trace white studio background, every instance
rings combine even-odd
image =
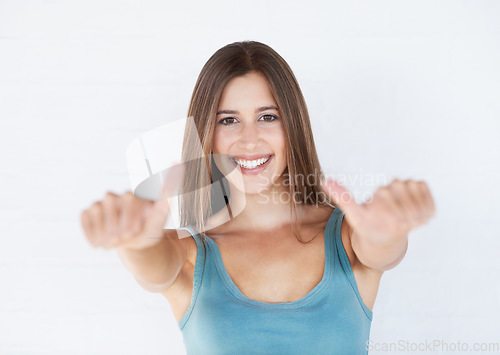
[[[417,343],[438,340],[449,343],[500,342],[500,209],[497,202],[500,198],[500,1],[258,1],[120,1],[0,0],[0,176],[2,187],[0,202],[0,354],[185,354],[181,334],[166,300],[161,295],[145,292],[122,265],[115,251],[93,249],[86,241],[80,225],[80,213],[108,191],[122,193],[130,188],[125,157],[127,145],[142,133],[185,116],[196,78],[205,62],[218,48],[238,40],[258,40],[271,46],[287,60],[299,80],[309,108],[320,160],[326,173],[343,175],[347,188],[360,193],[376,190],[368,177],[384,176],[380,183],[389,183],[393,178],[426,180],[436,201],[437,216],[426,225],[411,232],[408,252],[401,264],[383,275],[374,310],[370,340],[379,344],[402,341]]]

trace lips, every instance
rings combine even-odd
[[[263,158],[267,158],[273,154],[251,154],[235,155],[231,156],[231,158],[235,158],[239,160],[248,160],[246,161],[257,160]]]
[[[260,154],[258,155],[242,155],[246,157],[255,157],[258,159],[238,159],[243,156],[241,155],[237,156],[230,159],[234,165],[240,168],[241,173],[248,175],[254,175],[258,174],[267,168],[267,167],[274,156],[273,154],[268,154],[264,155]],[[253,163],[250,162],[253,161]]]

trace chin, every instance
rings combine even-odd
[[[246,181],[245,177],[241,176],[242,175],[236,176],[231,176],[238,174],[230,174],[232,175],[227,177],[228,182],[234,187],[239,190],[239,191],[248,195],[256,195],[266,191],[270,188],[271,184],[267,183],[263,183],[262,180],[260,184],[258,181]]]
[[[233,159],[226,155],[217,155],[215,159],[217,167],[226,178],[230,184],[236,187],[240,191],[246,194],[259,194],[271,188],[280,178],[280,177],[286,168],[286,164],[281,170],[281,175],[276,172],[277,167],[281,162],[279,158],[277,162],[273,153],[271,154],[272,158],[260,169],[255,169],[255,172],[244,169],[236,164]]]

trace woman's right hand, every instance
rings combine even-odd
[[[172,195],[182,178],[184,171],[183,165],[179,164],[172,168],[166,176],[163,188],[163,199],[155,202],[138,199],[130,190],[120,195],[108,191],[103,200],[95,202],[81,214],[81,222],[86,238],[93,247],[100,247],[105,249],[116,248],[144,249],[156,245],[164,236],[164,226],[171,210],[166,197]]]

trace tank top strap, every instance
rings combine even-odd
[[[336,216],[333,226],[333,232],[332,237],[334,246],[333,249],[334,268],[338,268],[341,269],[355,294],[358,301],[367,317],[371,320],[374,313],[367,307],[362,298],[358,289],[356,280],[347,254],[342,241],[341,229],[344,218],[344,212],[339,207],[335,207],[333,214]]]
[[[178,326],[182,329],[184,325],[189,318],[195,306],[201,286],[205,269],[206,251],[204,243],[202,238],[202,233],[193,226],[187,226],[179,228],[188,231],[191,235],[195,241],[197,246],[197,252],[195,264],[194,268],[193,283],[193,290],[190,305],[180,321],[178,322]]]
[[[335,242],[336,226],[338,215],[335,211],[338,209],[335,209],[330,216],[325,227],[324,235],[325,241],[324,239],[325,257],[325,272],[329,272],[332,273],[335,269],[336,259],[335,261],[336,253],[336,246]]]

